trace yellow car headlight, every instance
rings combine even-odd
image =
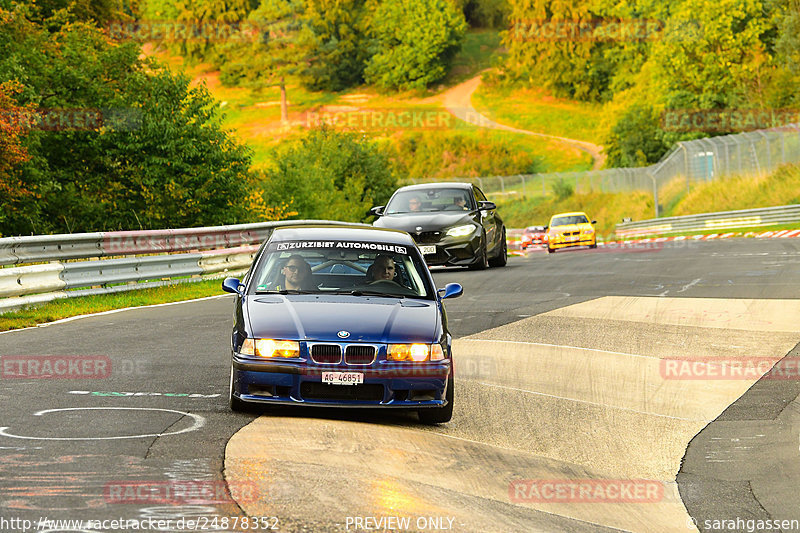
[[[582,232],[584,234],[588,234],[590,235],[594,233],[594,229],[592,228],[585,228],[587,229],[583,229]]]
[[[300,356],[299,341],[278,340],[268,339],[255,339],[247,338],[243,343],[239,353],[246,355],[254,355],[266,358],[296,358]]]
[[[444,359],[444,351],[441,345],[437,343],[433,344],[427,344],[415,343],[413,344],[392,344],[388,345],[387,356],[387,360],[394,361],[409,361],[413,362],[438,361]]]

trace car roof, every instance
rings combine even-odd
[[[467,189],[471,189],[474,184],[462,182],[435,182],[433,183],[429,183],[408,185],[400,188],[396,191],[420,190],[444,188]]]
[[[559,213],[552,216],[551,219],[555,217],[563,216],[567,216],[582,215],[586,216],[586,212],[567,212],[563,213]]]
[[[363,225],[314,224],[316,225],[290,225],[276,227],[269,238],[274,241],[315,240],[331,240],[335,241],[356,240],[364,242],[399,244],[413,246],[414,242],[409,234],[400,230]]]

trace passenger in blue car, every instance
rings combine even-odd
[[[291,255],[288,259],[281,271],[282,280],[277,283],[274,290],[311,290],[315,288],[312,281],[312,273],[310,265],[299,255]]]
[[[367,269],[366,278],[367,283],[370,283],[382,280],[386,280],[393,281],[395,277],[396,271],[394,260],[388,255],[381,254],[376,257],[372,265]]]

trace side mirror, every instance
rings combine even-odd
[[[239,295],[241,295],[244,288],[239,279],[230,277],[225,279],[222,283],[222,287],[223,291]]]
[[[478,209],[482,211],[487,210],[493,210],[497,208],[496,204],[494,202],[488,201],[482,201],[478,202]]]
[[[592,220],[591,223],[592,224],[596,224],[597,222],[596,220]]]
[[[549,226],[545,226],[543,230],[545,232],[547,232],[549,230]]]
[[[370,215],[378,217],[382,215],[383,214],[383,210],[385,206],[375,206],[370,209],[368,213]]]
[[[454,298],[461,296],[463,293],[463,288],[460,284],[456,283],[448,283],[444,288],[437,291],[441,295],[441,299]]]

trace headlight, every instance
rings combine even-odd
[[[594,229],[592,228],[587,228],[582,231],[583,234],[592,234],[594,233]]]
[[[299,341],[276,340],[270,339],[253,339],[249,338],[244,341],[241,348],[240,353],[246,355],[255,355],[266,358],[296,358],[300,356]]]
[[[447,229],[446,235],[454,237],[462,237],[470,235],[475,231],[476,226],[472,225],[464,225]]]
[[[444,352],[442,346],[437,343],[429,345],[427,344],[418,344],[392,344],[388,345],[387,356],[387,360],[394,361],[404,361],[421,362],[429,360],[434,361],[444,360]]]

